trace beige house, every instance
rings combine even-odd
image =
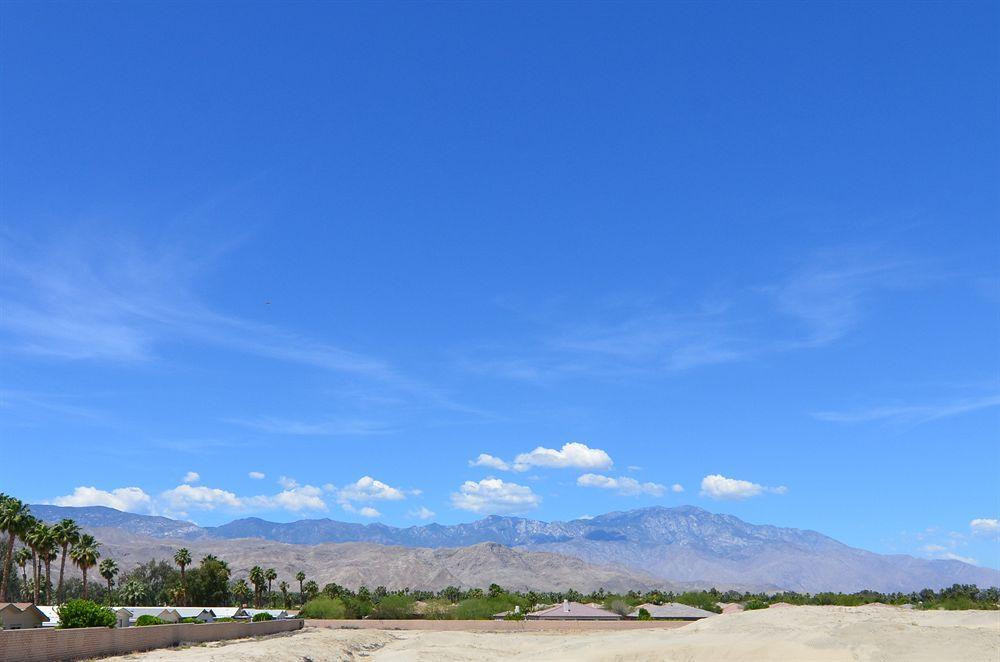
[[[49,618],[32,603],[0,603],[0,627],[6,630],[40,628]]]
[[[532,612],[526,615],[526,620],[559,620],[588,621],[621,620],[622,618],[619,614],[599,608],[591,607],[587,605],[565,600],[562,604],[538,611]]]

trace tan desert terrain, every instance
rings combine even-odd
[[[595,661],[676,661],[693,662],[727,660],[826,662],[880,662],[884,661],[937,662],[950,660],[996,662],[1000,657],[1000,611],[914,611],[882,606],[853,607],[794,607],[718,616],[678,628],[624,631],[500,633],[420,630],[342,630],[307,628],[294,634],[126,656],[114,660],[190,662],[231,660],[290,661],[329,661],[369,659],[379,662],[484,660]]]

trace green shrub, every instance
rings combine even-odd
[[[264,612],[255,614],[252,618],[252,622],[270,621],[275,619],[271,614]]]
[[[676,598],[676,602],[716,613],[721,613],[721,609],[717,604],[718,596],[705,591],[690,591],[682,594]]]
[[[453,614],[454,618],[460,620],[475,620],[492,619],[493,615],[500,612],[512,610],[515,605],[510,601],[503,598],[470,598],[459,603],[455,608]]]
[[[765,609],[770,607],[770,604],[765,600],[756,597],[752,597],[747,601],[743,605],[745,610],[752,610]]]
[[[320,596],[307,602],[301,609],[298,614],[300,618],[321,619],[342,619],[346,618],[346,608],[344,602],[338,598],[332,598],[325,596]]]
[[[231,617],[220,617],[215,619],[214,618],[214,622],[236,622],[236,619],[235,619]]]
[[[637,620],[644,621],[648,621],[652,620],[650,612],[645,608],[640,608],[638,611],[638,615]]]
[[[114,627],[116,621],[115,614],[108,608],[87,600],[78,599],[69,601],[57,608],[60,623],[59,627],[64,629],[91,627]]]
[[[180,620],[181,623],[191,623],[198,624],[205,623],[205,621],[194,617],[185,617]]]
[[[522,611],[510,611],[505,615],[504,619],[510,621],[525,621],[525,613]]]
[[[408,619],[413,617],[413,605],[415,601],[411,596],[395,594],[385,596],[381,600],[374,608],[371,615],[373,618],[384,619]]]
[[[137,618],[135,622],[136,626],[141,626],[158,625],[167,624],[166,621],[155,616],[149,615],[142,615]]]

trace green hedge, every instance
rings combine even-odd
[[[271,614],[264,612],[255,614],[252,618],[252,622],[270,621],[275,619]]]
[[[60,623],[59,627],[65,629],[91,627],[106,627],[111,628],[115,626],[116,619],[114,613],[108,608],[88,600],[77,599],[69,601],[57,608]]]
[[[135,622],[136,626],[162,625],[167,623],[166,621],[154,616],[150,615],[142,615],[137,618]]]

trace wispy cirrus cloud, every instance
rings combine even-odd
[[[568,311],[543,323],[548,330],[513,351],[505,351],[503,345],[483,346],[467,355],[461,364],[466,370],[519,380],[536,382],[579,376],[614,376],[684,371],[699,367],[750,360],[769,354],[824,347],[840,340],[859,327],[879,296],[885,292],[917,287],[928,280],[929,267],[917,261],[889,257],[874,249],[856,248],[825,252],[794,268],[773,282],[729,288],[727,295],[681,305],[644,301],[595,307],[586,312]]]
[[[350,419],[335,421],[303,421],[270,417],[261,417],[254,419],[240,419],[236,418],[222,419],[226,422],[250,429],[271,434],[294,436],[351,436],[381,434],[391,432],[393,428],[386,424],[380,422],[357,419]]]
[[[611,490],[626,496],[638,496],[642,495],[661,496],[668,490],[666,486],[652,482],[641,482],[629,477],[614,477],[591,473],[587,473],[578,477],[576,482],[578,486]]]
[[[933,403],[884,405],[848,411],[826,411],[816,412],[811,415],[819,420],[837,423],[850,424],[872,422],[882,422],[902,424],[919,424],[981,410],[1000,406],[1000,395],[987,395]]]
[[[37,359],[134,365],[165,362],[176,344],[194,345],[309,367],[338,375],[355,390],[366,390],[384,401],[392,399],[404,406],[432,408],[481,417],[486,413],[453,400],[444,390],[404,373],[386,361],[273,324],[229,314],[212,307],[199,294],[198,284],[219,255],[205,257],[201,246],[188,247],[181,241],[146,244],[126,239],[121,231],[106,232],[98,228],[67,229],[58,240],[42,241],[0,239],[4,258],[0,263],[0,301],[5,313],[0,318],[0,339],[5,353]],[[323,421],[301,424],[289,434],[328,434],[342,425],[353,433],[365,433],[380,425],[361,420],[340,423]],[[276,419],[254,419],[243,422],[264,429],[290,423]]]

